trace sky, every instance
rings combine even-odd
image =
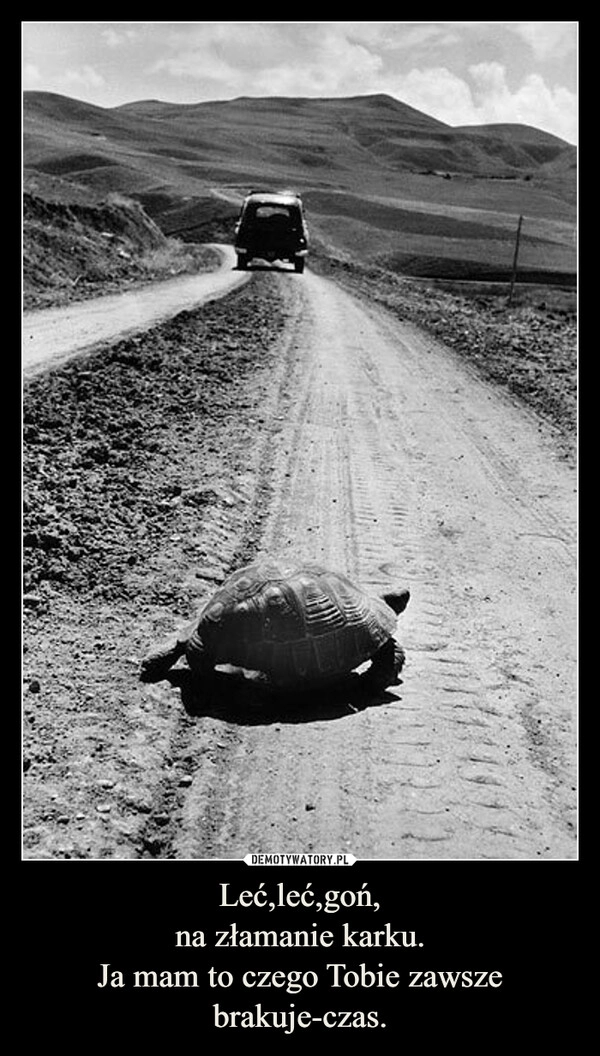
[[[144,99],[189,103],[253,96],[335,97],[384,93],[452,126],[514,122],[534,126],[575,144],[577,140],[577,64],[578,22],[285,22],[22,22],[22,89],[54,92],[106,108]]]

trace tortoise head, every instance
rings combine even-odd
[[[383,600],[397,615],[404,611],[410,599],[410,591],[406,588],[403,588],[385,593],[381,596]]]

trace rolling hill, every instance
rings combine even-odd
[[[524,215],[523,267],[561,274],[575,273],[576,150],[571,144],[524,124],[451,127],[387,95],[373,95],[339,99],[251,98],[183,105],[148,99],[107,109],[49,93],[25,92],[23,105],[24,171],[66,181],[95,195],[116,192],[137,200],[165,233],[195,242],[217,237],[229,240],[242,195],[251,187],[295,187],[305,196],[314,247],[348,257],[393,264],[393,268],[427,275],[426,261],[450,261],[450,271],[459,263],[475,273],[479,267],[501,271],[510,265],[517,216]]]
[[[370,184],[388,187],[399,173],[447,170],[451,172],[494,177],[536,176],[537,166],[564,156],[575,162],[575,148],[555,137],[523,125],[497,125],[453,128],[390,97],[377,95],[342,99],[240,98],[232,101],[183,104],[143,101],[106,109],[48,93],[26,92],[24,98],[25,163],[57,173],[86,171],[109,166],[146,167],[146,171],[171,169],[174,181],[213,179],[218,172],[230,179],[269,176],[301,182],[339,183],[350,189],[363,185],[357,175],[367,173]]]

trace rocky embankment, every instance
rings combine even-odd
[[[207,270],[215,266],[215,255],[209,248],[199,245],[185,245],[175,238],[168,238],[136,202],[118,195],[85,204],[76,200],[70,191],[68,201],[58,201],[26,190],[23,197],[23,303],[26,310],[56,306],[120,291],[141,284],[193,271]]]

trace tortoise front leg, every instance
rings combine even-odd
[[[189,666],[196,680],[200,679],[204,679],[214,674],[214,658],[208,654],[196,627],[188,634],[185,646],[185,655]]]
[[[405,659],[404,651],[394,638],[390,638],[374,655],[370,667],[365,673],[363,677],[375,689],[383,689],[398,682],[398,677],[402,669]]]
[[[184,653],[186,645],[178,638],[172,636],[165,642],[157,647],[142,660],[140,678],[141,682],[158,682],[165,678],[171,668]]]

